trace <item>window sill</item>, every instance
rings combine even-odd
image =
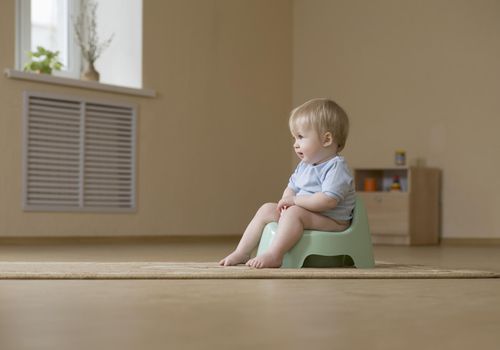
[[[141,89],[100,83],[96,82],[86,81],[43,74],[30,73],[12,69],[5,69],[4,73],[7,78],[14,79],[34,81],[36,82],[74,87],[78,88],[102,91],[107,92],[140,96],[145,97],[156,97],[156,91],[149,89]]]

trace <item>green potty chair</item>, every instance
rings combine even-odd
[[[357,196],[351,226],[344,231],[340,232],[331,232],[308,230],[304,230],[304,234],[299,241],[290,251],[285,254],[281,268],[322,267],[337,267],[354,266],[358,268],[372,268],[375,266],[367,215],[362,199]],[[262,234],[257,253],[259,255],[265,252],[273,241],[278,229],[278,223],[273,222],[266,225]]]

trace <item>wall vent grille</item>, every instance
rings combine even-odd
[[[132,105],[90,101],[83,98],[65,97],[48,94],[24,92],[24,134],[23,205],[25,210],[58,211],[135,211],[135,141],[136,107]]]

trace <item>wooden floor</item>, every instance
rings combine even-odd
[[[500,349],[500,279],[472,279],[468,280],[237,280],[63,281],[0,281],[0,350],[159,349],[442,349]],[[216,261],[229,252],[234,243],[226,240],[203,241],[197,242],[96,242],[17,244],[0,244],[0,259],[7,261]],[[376,260],[500,271],[500,247],[394,247],[376,246]]]

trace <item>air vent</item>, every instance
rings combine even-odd
[[[132,105],[91,101],[81,98],[72,98],[32,92],[26,92],[24,96],[24,172],[23,201],[25,210],[61,211],[130,211],[135,209],[135,125],[136,107]]]

